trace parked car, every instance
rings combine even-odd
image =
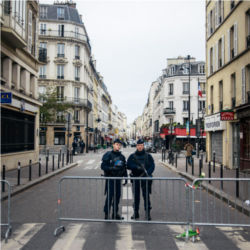
[[[132,147],[136,147],[136,141],[134,140],[135,141],[131,141],[130,146]]]
[[[146,152],[152,153],[156,153],[156,149],[151,142],[145,142],[144,144],[144,148]]]

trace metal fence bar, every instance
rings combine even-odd
[[[250,183],[250,178],[196,178],[190,186],[192,187],[192,226],[196,225],[197,226],[203,225],[204,226],[217,226],[246,227],[250,227],[250,208],[244,205],[241,200],[238,199],[237,195],[233,196],[225,193],[220,189],[216,193],[214,187],[210,186],[209,183],[211,181],[214,183],[228,182],[232,184],[236,182],[245,182]],[[205,202],[201,198],[197,198],[196,194],[198,189],[202,189],[207,194],[205,197]],[[206,202],[207,206],[206,209],[201,209],[200,204],[201,206]],[[198,213],[199,209],[202,214],[199,219]],[[197,205],[197,200],[198,202],[199,205]]]
[[[7,217],[7,221],[5,224],[1,218],[1,227],[3,226],[7,226],[7,231],[5,233],[5,242],[7,243],[9,237],[11,233],[12,225],[11,227],[10,217],[11,201],[11,186],[9,182],[5,180],[0,180],[2,185],[3,182],[8,188],[8,206]],[[1,209],[2,211],[1,213],[3,213],[3,212],[3,205]]]

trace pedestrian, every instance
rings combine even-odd
[[[186,150],[186,154],[187,160],[189,165],[192,165],[192,152],[194,147],[193,146],[193,145],[188,142],[184,147],[184,150]]]
[[[72,142],[73,153],[72,151],[73,156],[74,155],[76,154],[76,150],[77,144],[75,140]]]
[[[132,177],[152,177],[152,173],[154,172],[155,167],[154,160],[151,154],[145,152],[144,147],[144,141],[140,138],[137,142],[136,148],[136,152],[130,155],[127,162],[127,169],[131,170],[132,173],[129,175]],[[139,217],[140,194],[140,186],[141,188],[144,201],[145,219],[147,220],[151,220],[151,218],[150,211],[152,207],[151,208],[150,196],[152,189],[152,180],[133,180],[132,185],[134,197],[134,213],[131,219],[138,219]]]
[[[84,153],[85,144],[82,138],[80,142],[81,153]]]
[[[120,152],[121,144],[120,140],[116,139],[113,144],[113,148],[112,151],[109,151],[104,154],[102,159],[101,168],[104,172],[104,176],[107,177],[127,177],[126,162],[124,155]],[[115,180],[111,179],[107,179],[105,185],[105,190],[106,198],[104,207],[105,219],[109,219],[110,212],[111,206],[112,204],[112,219],[120,220],[124,219],[118,214],[121,191],[121,180],[117,179]]]

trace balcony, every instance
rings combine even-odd
[[[164,108],[163,113],[165,115],[172,115],[176,113],[175,109],[173,108],[166,107],[168,108]]]
[[[47,49],[45,48],[39,48],[39,58],[38,58],[40,62],[47,63]]]
[[[183,90],[183,93],[181,94],[189,94],[189,91],[187,90]]]
[[[62,74],[61,76],[59,75],[58,74],[57,79],[64,79],[64,76]]]
[[[86,42],[88,45],[90,49],[92,49],[91,48],[88,37],[84,34],[82,34],[72,31],[53,30],[46,30],[40,29],[39,35],[43,37],[60,37],[74,39]]]
[[[85,99],[83,99],[75,97],[64,97],[62,98],[58,98],[57,101],[60,102],[66,103],[71,105],[85,108],[89,110],[90,112],[92,109],[92,104],[89,100]]]
[[[46,79],[46,75],[39,75],[39,78],[42,79]]]
[[[80,77],[75,77],[75,81],[80,81]]]
[[[234,108],[236,104],[236,100],[234,96],[231,100],[232,102],[232,108]]]
[[[250,36],[249,34],[246,38],[247,48],[249,48],[250,46]]]
[[[65,56],[65,54],[62,54],[58,53],[57,56],[59,58],[64,58]]]

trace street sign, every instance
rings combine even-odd
[[[223,111],[220,113],[221,121],[230,121],[234,120],[234,112],[232,111]]]
[[[1,92],[1,103],[12,103],[12,93],[10,92]]]

